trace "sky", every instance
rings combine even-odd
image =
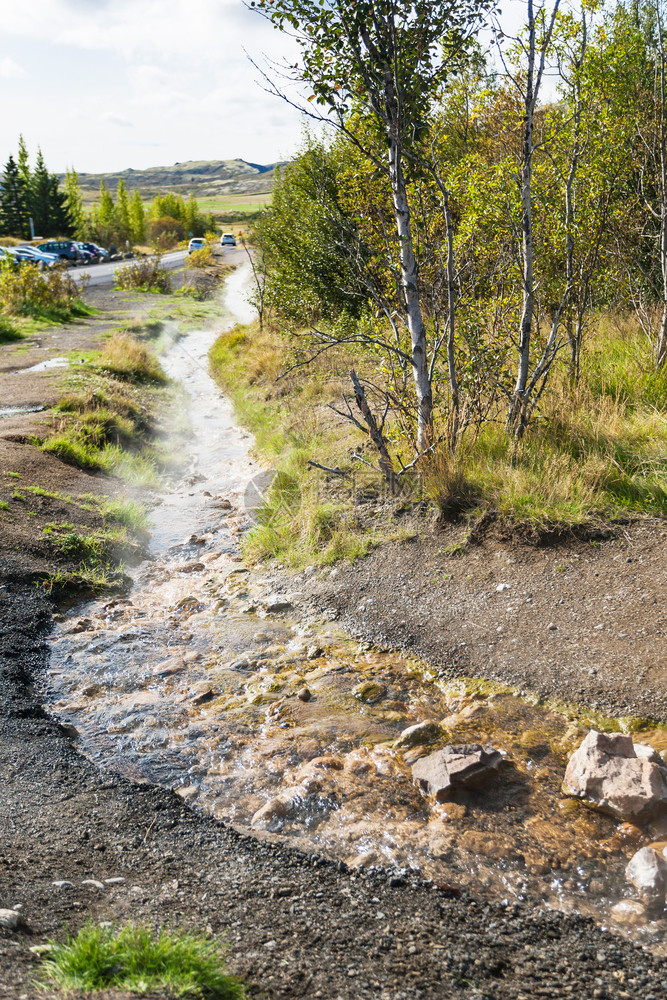
[[[80,173],[138,169],[184,161],[240,158],[260,164],[288,158],[298,146],[303,126],[298,112],[262,89],[260,76],[245,51],[260,65],[289,56],[290,41],[238,0],[0,0],[0,167],[16,149],[22,133],[32,159],[40,146],[50,172],[61,172],[72,166]]]

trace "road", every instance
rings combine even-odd
[[[71,276],[77,281],[81,281],[87,275],[89,287],[113,287],[114,281],[114,275],[117,268],[125,265],[129,262],[125,260],[70,269]],[[163,254],[162,265],[166,270],[174,270],[181,266],[187,257],[187,251],[179,250]]]
[[[73,268],[69,271],[73,279],[80,282],[84,276],[88,276],[88,287],[103,288],[112,288],[114,283],[114,275],[117,268],[125,265],[129,262],[124,260],[110,263]],[[240,246],[222,248],[213,246],[216,258],[221,255],[225,263],[236,265],[247,259],[244,249]],[[178,250],[163,254],[161,262],[164,269],[170,271],[176,270],[183,265],[188,255],[186,250]]]

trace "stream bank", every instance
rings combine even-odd
[[[89,912],[96,919],[150,918],[227,931],[232,942],[232,966],[269,996],[378,997],[454,996],[498,998],[528,996],[659,996],[663,987],[656,960],[575,916],[545,913],[521,902],[503,906],[471,896],[449,880],[423,886],[421,876],[363,868],[358,871],[270,843],[266,836],[244,837],[190,810],[178,796],[98,768],[74,749],[65,731],[44,715],[30,682],[47,676],[46,642],[52,606],[8,560],[2,602],[4,699],[2,756],[8,791],[2,805],[4,906],[21,904],[34,936],[18,938],[2,931],[6,969],[18,969],[14,977],[4,973],[8,997],[31,995],[26,977],[35,961],[27,947],[58,931],[65,921],[74,930]],[[184,523],[178,519],[178,490],[146,581],[147,593],[172,588],[173,604],[183,620],[170,647],[171,664],[159,672],[178,679],[192,640],[190,624],[197,615],[205,625],[207,608],[187,600],[197,577],[207,584],[205,555],[227,567],[218,589],[236,575],[235,532],[242,530],[231,498],[214,496],[192,470],[189,492],[200,494],[195,503],[209,530],[183,538]],[[229,593],[204,592],[207,602],[228,602],[217,609],[217,620],[228,618],[236,635],[243,620],[254,644],[261,629],[307,646],[309,636],[297,636],[277,605],[293,603],[299,619],[313,600],[312,616],[321,622],[342,612],[327,604],[317,587],[336,578],[311,573],[297,583],[279,575],[263,584],[268,595],[291,589],[290,601],[273,600],[277,621],[254,623],[249,586],[231,586]],[[132,614],[132,597],[101,606],[101,629],[111,631],[148,670],[154,661],[145,658],[161,614],[156,613],[142,649],[142,629],[123,618]],[[367,650],[344,649],[349,681],[358,669],[378,672]],[[248,712],[264,714],[280,698],[266,688]],[[82,882],[117,877],[126,881],[95,892]],[[249,661],[229,669],[247,672],[234,682],[245,686],[261,657],[250,667]],[[101,637],[86,627],[72,634],[74,641],[88,644]],[[318,681],[327,683],[326,663],[320,663],[321,676],[310,680],[318,702]],[[364,717],[381,727],[399,725],[399,720],[374,719],[372,711]],[[187,671],[207,669],[201,658],[190,660]],[[147,726],[157,738],[151,750],[160,752],[158,726]],[[201,691],[204,712],[217,706]],[[344,642],[341,634],[331,634],[329,646]],[[65,880],[73,884],[58,889],[52,882]],[[140,769],[135,777],[156,779]]]

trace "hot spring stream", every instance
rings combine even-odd
[[[471,681],[443,682],[423,664],[391,652],[362,648],[328,621],[303,621],[287,595],[274,593],[260,571],[247,572],[239,558],[238,535],[248,526],[245,498],[261,485],[260,470],[250,453],[252,438],[236,425],[231,407],[208,374],[208,352],[218,331],[194,329],[173,345],[163,359],[164,369],[183,386],[189,406],[191,468],[153,512],[150,557],[136,569],[128,598],[103,598],[71,611],[52,637],[51,665],[43,696],[51,712],[78,732],[78,747],[104,768],[175,789],[192,806],[242,828],[259,830],[303,849],[326,853],[351,864],[420,869],[425,879],[459,885],[495,898],[578,911],[664,952],[666,920],[649,918],[616,904],[635,895],[622,873],[637,847],[662,838],[594,812],[560,792],[566,761],[593,723],[573,713],[563,714],[499,687]],[[441,720],[451,743],[488,742],[505,751],[508,759],[491,785],[481,791],[459,791],[452,802],[435,806],[412,784],[410,767],[424,749],[398,750],[392,745],[404,728],[427,719]],[[248,275],[240,268],[226,282],[229,323],[250,318],[243,294]],[[641,741],[667,750],[666,732],[641,733]]]

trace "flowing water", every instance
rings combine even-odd
[[[208,374],[207,355],[216,333],[195,329],[171,346],[162,363],[170,376],[184,386],[192,429],[186,474],[165,495],[154,513],[149,558],[137,568],[129,597],[98,600],[71,612],[53,635],[51,665],[44,696],[52,711],[78,733],[78,746],[103,767],[175,789],[190,805],[231,823],[359,865],[417,869],[438,883],[588,914],[663,950],[666,921],[629,907],[610,909],[632,894],[622,875],[629,856],[641,845],[660,839],[660,830],[641,830],[590,810],[560,793],[566,761],[593,723],[574,713],[557,712],[498,686],[469,681],[444,682],[425,665],[392,652],[359,647],[327,621],[307,620],[295,610],[300,595],[274,592],[266,578],[246,570],[238,554],[238,535],[247,527],[253,499],[266,481],[250,455],[251,437],[235,424],[232,409]],[[406,727],[425,720],[438,720],[444,734],[430,750],[445,743],[490,743],[506,752],[506,761],[489,788],[457,792],[452,801],[437,806],[423,797],[411,779],[411,765],[430,748],[399,749],[394,742]],[[247,275],[240,269],[227,282],[228,321],[249,318],[242,294]],[[666,733],[642,733],[641,738],[667,751]]]

